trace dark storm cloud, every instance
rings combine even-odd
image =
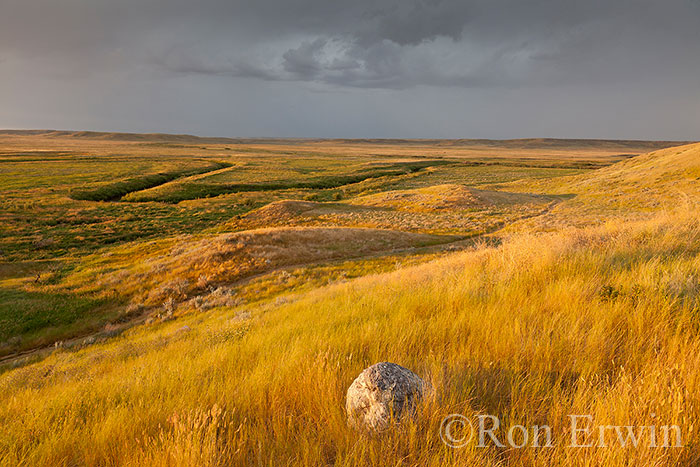
[[[87,91],[173,83],[188,87],[182,99],[202,93],[202,87],[226,80],[243,94],[263,83],[301,92],[336,92],[340,103],[345,93],[384,89],[407,93],[418,87],[471,90],[571,86],[590,87],[591,92],[622,83],[645,86],[651,94],[661,95],[673,86],[690,94],[700,72],[700,4],[699,0],[357,0],[350,2],[314,0],[0,0],[0,85],[11,88],[37,81],[37,86],[61,88],[80,85]]]
[[[227,40],[236,37],[234,26],[231,36],[211,40],[208,46],[226,57],[211,59],[215,73],[226,72],[240,76],[260,76],[266,79],[314,81],[342,86],[403,88],[417,85],[484,86],[547,84],[569,81],[639,79],[650,63],[665,67],[696,68],[700,54],[699,13],[697,3],[685,0],[666,2],[637,0],[599,1],[535,0],[489,0],[475,1],[441,0],[395,1],[352,1],[350,7],[338,6],[331,8],[324,1],[284,2],[285,9],[268,2],[258,3],[243,10],[242,22],[248,19],[267,33],[245,47],[254,51],[252,61],[236,51],[225,53]],[[211,65],[197,71],[211,73]],[[246,43],[245,37],[233,39]],[[289,8],[296,3],[299,9]]]
[[[687,62],[700,59],[699,10],[697,1],[620,0],[616,1],[524,0],[358,0],[351,2],[330,2],[326,0],[261,0],[254,2],[203,0],[196,2],[177,0],[123,1],[92,0],[5,0],[0,27],[0,43],[5,52],[20,57],[57,57],[78,62],[89,72],[90,64],[113,64],[117,66],[158,65],[170,71],[281,80],[315,81],[340,86],[380,87],[521,85],[559,80],[616,77],[623,66],[631,74],[645,68],[649,60],[661,60],[665,66],[692,67]],[[586,64],[596,67],[581,74]]]

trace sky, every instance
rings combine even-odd
[[[505,138],[538,137],[700,140],[700,0],[249,0],[0,0],[0,128],[26,128],[183,133],[207,136],[370,138]]]

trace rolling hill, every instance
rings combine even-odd
[[[544,193],[568,198],[542,217],[523,222],[528,228],[555,229],[568,225],[582,226],[620,220],[632,220],[652,217],[661,211],[671,211],[681,208],[695,210],[700,199],[700,142],[647,153],[600,169],[590,173],[553,180],[524,180],[497,185],[498,188],[531,193]]]

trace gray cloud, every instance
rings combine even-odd
[[[302,79],[315,79],[321,71],[329,67],[322,63],[319,56],[327,44],[327,40],[322,38],[318,38],[311,42],[304,42],[297,48],[287,50],[282,56],[284,70]]]
[[[553,84],[557,82],[616,79],[642,79],[640,72],[648,68],[648,60],[685,71],[698,70],[689,61],[700,56],[700,38],[696,22],[700,17],[697,6],[689,0],[662,2],[639,0],[597,1],[537,0],[532,2],[495,0],[483,1],[436,0],[352,2],[351,6],[328,8],[328,2],[307,0],[299,2],[281,2],[286,6],[277,11],[273,3],[266,1],[241,9],[230,25],[221,24],[193,38],[185,36],[178,60],[159,61],[174,71],[256,77],[268,80],[317,82],[338,86],[404,88],[418,85],[455,86],[512,86]],[[242,23],[258,25],[262,30],[252,31]],[[294,3],[299,9],[295,12],[289,10]],[[200,44],[188,50],[188,44]]]
[[[323,0],[201,0],[197,2],[182,0],[4,0],[0,17],[0,83],[7,94],[32,84],[34,93],[40,86],[48,92],[80,85],[84,93],[103,96],[104,106],[117,105],[104,96],[117,87],[183,86],[182,95],[194,99],[226,85],[245,95],[247,89],[275,86],[293,93],[323,93],[327,98],[346,103],[350,92],[373,103],[375,90],[388,90],[409,97],[418,88],[433,88],[435,93],[479,92],[494,89],[503,93],[538,88],[580,87],[599,94],[616,85],[645,90],[646,94],[661,99],[666,93],[696,95],[700,64],[700,3],[696,0],[357,0],[349,3]],[[52,94],[47,102],[62,100]]]

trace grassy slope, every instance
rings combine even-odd
[[[401,459],[419,465],[495,464],[498,460],[515,465],[549,465],[553,463],[612,465],[690,462],[697,454],[693,423],[700,415],[700,342],[696,322],[698,289],[690,279],[699,275],[700,225],[692,216],[678,216],[635,225],[514,240],[499,249],[483,249],[427,265],[318,290],[288,303],[190,316],[174,324],[136,331],[109,344],[74,353],[57,353],[43,362],[7,373],[0,378],[3,461],[10,464],[112,463],[202,465],[260,459],[275,464],[394,464]],[[665,423],[683,426],[687,450],[648,450],[446,450],[436,435],[442,416],[453,412],[498,414],[505,423],[549,423],[565,437],[565,414],[593,414],[597,424],[652,424],[651,413]],[[438,393],[425,407],[419,422],[386,437],[358,442],[357,435],[344,425],[343,393],[361,368],[383,359],[404,364],[431,380]],[[615,298],[601,293],[606,285],[619,292]]]
[[[444,236],[426,235],[375,229],[347,228],[269,228],[211,236],[189,237],[145,245],[133,245],[115,250],[109,255],[95,255],[85,258],[75,270],[62,281],[61,286],[74,290],[99,292],[115,290],[118,295],[148,306],[161,306],[168,298],[180,302],[199,295],[204,299],[212,288],[234,284],[245,278],[282,267],[343,259],[369,255],[445,243],[454,239]]]
[[[138,242],[85,257],[64,271],[45,266],[35,280],[0,277],[0,357],[13,353],[51,344],[57,341],[98,331],[100,327],[133,319],[144,313],[171,313],[179,308],[198,309],[241,302],[234,289],[240,282],[273,270],[298,265],[326,262],[424,247],[454,241],[454,237],[417,234],[384,230],[352,228],[277,228],[216,235],[183,236],[147,242]]]
[[[533,179],[493,184],[489,187],[505,190],[552,194],[572,199],[560,204],[546,215],[526,222],[526,229],[555,230],[568,225],[583,226],[597,224],[611,219],[624,220],[638,220],[652,217],[661,211],[672,211],[679,208],[690,210],[697,209],[700,198],[700,144],[696,143],[652,152],[585,174],[561,177],[556,179]]]
[[[132,330],[126,336],[76,352],[59,351],[46,360],[0,375],[0,424],[0,464],[87,464],[216,465],[221,463],[376,465],[498,465],[697,465],[699,440],[694,423],[700,415],[700,337],[697,324],[700,268],[700,225],[693,212],[659,213],[659,201],[651,219],[632,223],[618,220],[597,228],[569,229],[538,236],[520,233],[498,248],[483,247],[433,263],[320,289],[282,302],[222,309],[186,316],[173,323]],[[679,424],[683,429],[685,448],[676,450],[573,449],[531,450],[447,450],[436,435],[441,418],[452,412],[496,414],[506,425],[548,423],[565,439],[566,413],[592,414],[597,424]],[[344,391],[362,368],[381,359],[402,363],[433,381],[437,395],[424,405],[419,421],[381,438],[361,439],[344,425]],[[630,180],[639,168],[631,160],[619,181],[662,197],[668,194],[655,183],[672,183],[690,200],[696,200],[692,177],[668,175],[681,161],[663,167],[670,152],[639,158],[661,168],[652,182]],[[582,199],[610,179],[602,172],[587,180],[580,178]],[[553,214],[561,224],[575,223],[574,198]],[[697,165],[694,147],[683,159],[691,173]],[[612,209],[605,203],[596,206],[598,219]]]
[[[362,144],[362,152],[338,143],[313,143],[279,142],[254,145],[238,141],[230,146],[186,137],[167,140],[161,135],[133,138],[129,135],[64,134],[51,132],[43,136],[0,135],[0,250],[0,319],[6,326],[0,337],[0,356],[96,331],[115,320],[123,320],[126,304],[118,286],[89,295],[61,285],[63,280],[91,254],[108,255],[125,245],[135,248],[182,235],[214,233],[251,228],[234,221],[241,215],[266,204],[280,199],[330,201],[393,189],[421,187],[448,182],[475,185],[533,177],[549,177],[580,173],[581,169],[549,169],[508,161],[508,165],[488,166],[470,162],[455,164],[455,157],[447,161],[404,155],[404,144],[380,144],[381,151],[396,152],[401,156],[368,156],[366,151],[379,150],[374,143]],[[364,227],[468,235],[488,230],[522,214],[510,208],[440,216],[387,212],[367,218],[338,213],[306,225]],[[184,201],[176,205],[160,203],[97,202],[71,199],[69,194],[92,187],[101,198],[112,198],[150,183],[159,183],[169,176],[193,173],[214,166],[221,161],[235,166],[185,178],[195,186],[279,182],[284,186],[300,182],[305,188],[235,193],[207,199]],[[616,160],[600,145],[599,164]],[[331,189],[307,188],[329,186],[356,180],[358,176],[366,180]],[[550,166],[556,159],[545,154],[536,163]],[[253,227],[266,227],[279,224],[272,222]],[[181,180],[161,187],[179,186]],[[428,164],[430,168],[411,172]],[[139,262],[138,254],[130,259]],[[438,157],[447,158],[443,150]]]

